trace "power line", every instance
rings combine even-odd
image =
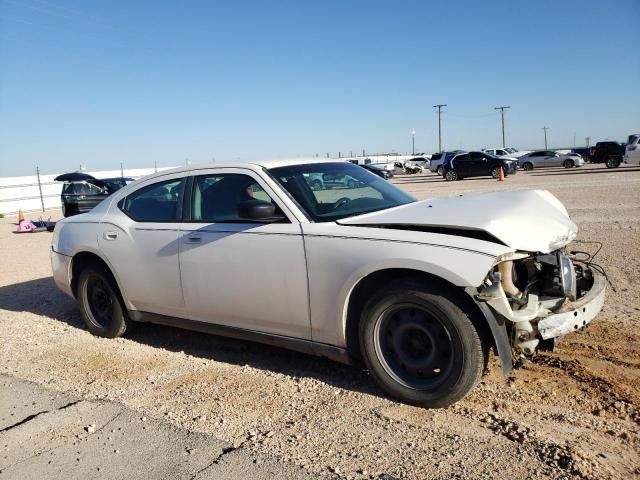
[[[446,104],[438,104],[433,106],[433,107],[438,109],[438,126],[439,148],[439,152],[442,152],[442,145],[441,124],[441,115],[442,107],[446,107],[448,105]]]
[[[502,129],[502,140],[503,148],[506,147],[505,138],[504,116],[504,110],[512,107],[508,106],[500,106],[498,107],[494,107],[495,110],[499,110],[501,111]]]

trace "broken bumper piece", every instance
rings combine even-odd
[[[602,309],[604,303],[606,286],[606,280],[602,275],[594,274],[594,282],[592,287],[586,295],[578,300],[566,306],[568,310],[561,313],[552,314],[540,320],[537,325],[540,336],[544,339],[556,338],[578,330],[589,324],[599,313]]]

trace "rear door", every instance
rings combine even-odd
[[[102,220],[97,240],[100,248],[115,271],[124,293],[136,310],[185,318],[186,314],[181,285],[178,258],[183,195],[185,183],[184,173],[164,176],[142,184],[140,188],[134,191],[111,208],[108,213]]]

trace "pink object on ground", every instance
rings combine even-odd
[[[20,222],[16,231],[16,233],[24,233],[31,232],[35,227],[35,226],[32,221],[28,220],[24,220]]]

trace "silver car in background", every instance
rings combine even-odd
[[[583,157],[576,153],[571,153],[563,154],[550,150],[538,150],[526,154],[519,157],[518,158],[519,167],[525,171],[529,171],[539,167],[561,167],[569,168],[580,167],[585,164]]]

